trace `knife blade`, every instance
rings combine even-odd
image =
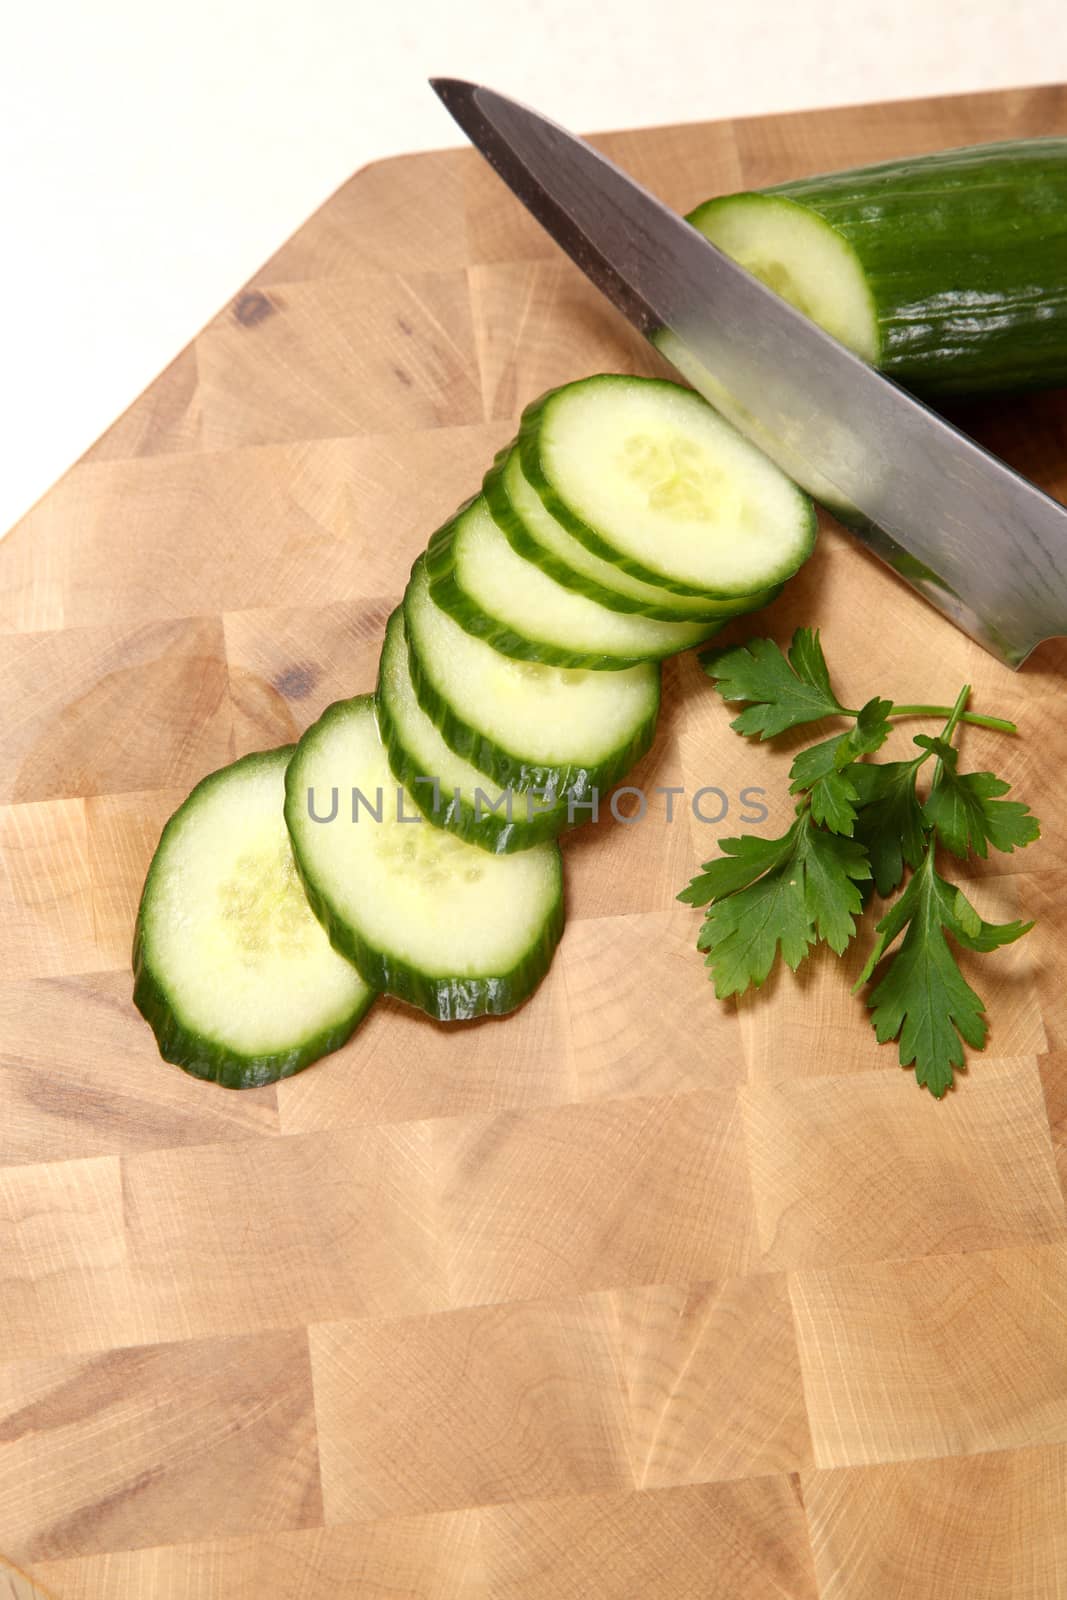
[[[453,118],[530,212],[614,305],[718,409],[950,620],[1015,669],[1042,639],[1067,634],[1067,508],[858,357],[715,247],[685,220],[586,142],[537,112],[486,87],[458,79],[433,78],[432,86]]]

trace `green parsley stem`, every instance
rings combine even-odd
[[[950,741],[960,720],[966,715],[964,708],[971,692],[971,685],[965,684],[961,689],[953,706],[946,711],[947,720],[941,736],[946,742]]]
[[[887,715],[892,718],[915,717],[950,717],[953,713],[954,707],[928,704],[894,705]],[[1013,721],[965,711],[956,720],[972,725],[1010,734],[1018,733],[1017,725]],[[850,709],[844,713],[851,716],[857,716],[859,712]]]
[[[1017,725],[1009,720],[963,711],[956,720],[972,725],[1007,733],[1018,733]],[[922,716],[951,716],[954,708],[934,705],[895,705],[888,716],[895,717]]]
[[[971,692],[970,684],[965,684],[961,689],[953,706],[949,711],[948,718],[942,731],[941,738],[945,743],[950,743],[960,720],[964,715],[964,708]],[[932,782],[936,786],[941,776],[943,768],[943,760],[939,757],[936,763]],[[933,851],[928,849],[928,854],[932,857]]]

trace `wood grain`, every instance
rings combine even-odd
[[[1067,1321],[1067,1244],[1060,1243],[796,1272],[790,1280],[816,1463],[821,1466],[968,1454],[1031,1442],[1067,1442],[1067,1372],[1062,1355]]]
[[[129,1003],[130,979],[123,960],[123,970],[0,984],[0,1088],[5,1112],[0,1127],[0,1168],[190,1145],[216,1145],[278,1130],[277,1089],[268,1087],[236,1095],[207,1095],[186,1073],[164,1073],[144,1050],[143,1022]]]
[[[419,1319],[318,1325],[312,1329],[311,1344],[323,1486],[328,1522],[361,1521],[381,1516],[627,1487],[631,1484],[623,1397],[616,1381],[609,1318],[595,1298],[570,1301],[481,1306]]]
[[[0,1600],[50,1600],[46,1591],[23,1573],[0,1558]]]
[[[793,1320],[785,1275],[775,1273],[758,1274],[683,1287],[659,1285],[610,1292],[630,1416],[634,1475],[639,1488],[790,1472],[811,1463],[811,1445]]]
[[[430,1163],[431,1126],[421,1122],[342,1130],[207,1148],[144,1152],[124,1159],[123,1174],[126,1261],[142,1337],[161,1340],[296,1326],[311,1319],[384,1316],[433,1309],[447,1303],[437,1246]]]
[[[1061,1594],[1067,1565],[1067,1450],[1062,1445],[804,1475],[804,1492],[816,1568],[825,1600],[863,1600],[873,1595],[901,1600],[938,1600],[945,1594],[967,1595],[970,1600],[999,1600],[1003,1596],[1040,1600]]]
[[[1019,720],[1018,741],[966,731],[967,764],[997,764],[1042,817],[1041,844],[967,869],[968,891],[990,916],[1037,915],[1034,934],[979,963],[992,1036],[945,1103],[934,1103],[878,1044],[849,985],[866,952],[777,975],[760,995],[718,1005],[693,945],[699,917],[673,898],[722,833],[785,823],[790,750],[746,746],[691,656],[667,664],[660,733],[634,779],[651,791],[648,817],[586,825],[566,841],[569,925],[548,981],[514,1018],[443,1027],[383,1001],[344,1051],[291,1081],[236,1096],[165,1067],[129,1001],[129,936],[144,869],[166,817],[200,775],[248,750],[292,742],[331,700],[372,688],[383,624],[426,537],[472,489],[524,404],[544,385],[604,367],[657,371],[653,358],[468,150],[379,162],[357,176],[288,241],[0,546],[0,1549],[47,1589],[61,1600],[634,1600],[1065,1600],[1067,1540],[1067,836],[1063,642],[1047,645],[1015,676],[970,644],[825,518],[818,553],[760,622],[767,632],[819,624],[843,697],[952,700],[964,680],[984,708]],[[1047,88],[603,136],[600,145],[679,209],[715,192],[966,141],[1067,130],[1067,92]],[[966,423],[1054,492],[1066,493],[1064,395],[970,407]],[[729,814],[713,825],[655,789],[720,790]],[[765,819],[743,821],[743,789],[760,788]]]
[[[318,1526],[322,1520],[322,1500],[307,1337],[301,1329],[237,1339],[125,1348],[4,1365],[0,1372],[3,1421],[0,1425],[0,1535],[8,1551],[25,1563],[91,1551],[127,1548],[244,1531],[249,1528]]]

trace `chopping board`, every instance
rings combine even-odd
[[[967,681],[977,708],[1019,721],[1019,739],[966,731],[965,766],[996,765],[1042,818],[1041,843],[968,869],[968,891],[989,917],[1037,916],[1037,930],[1016,946],[965,964],[988,1004],[990,1041],[940,1104],[876,1040],[849,983],[863,963],[870,929],[844,964],[818,956],[739,1002],[717,1003],[694,946],[699,916],[673,898],[722,833],[740,831],[741,789],[763,788],[770,832],[786,821],[788,753],[744,743],[691,656],[667,665],[658,741],[631,781],[651,796],[643,821],[603,819],[566,839],[568,927],[549,979],[513,1018],[442,1027],[384,1000],[344,1050],[281,1085],[234,1094],[164,1065],[130,1001],[129,944],[139,888],[163,821],[202,775],[247,751],[292,742],[331,700],[372,688],[383,624],[426,537],[473,488],[525,402],[552,384],[600,370],[658,371],[655,359],[531,222],[472,151],[389,159],[360,172],[290,240],[0,546],[0,864],[0,1550],[62,1600],[382,1599],[979,1600],[1067,1593],[1067,825],[1064,645],[1045,645],[1017,675],[982,653],[827,520],[815,558],[768,612],[729,637],[818,625],[843,700],[951,701]],[[597,143],[673,205],[839,166],[979,141],[1067,131],[1067,91],[1045,88],[614,134]],[[966,424],[1052,492],[1067,493],[1067,405],[1045,395],[974,407]],[[699,821],[688,799],[704,786],[726,797],[723,823]],[[669,824],[657,786],[684,790]]]

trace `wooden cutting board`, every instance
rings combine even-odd
[[[981,707],[1019,720],[1018,741],[967,733],[967,763],[1002,769],[1044,820],[1041,844],[975,871],[972,893],[989,915],[1039,917],[1029,939],[973,965],[992,1020],[989,1048],[939,1105],[877,1043],[847,981],[863,959],[814,961],[739,1004],[717,1004],[693,946],[699,917],[673,899],[720,833],[738,829],[740,788],[766,788],[771,828],[788,816],[784,756],[744,744],[691,658],[668,666],[660,737],[634,782],[722,788],[732,810],[718,828],[679,814],[585,828],[567,840],[569,927],[549,980],[515,1018],[444,1028],[383,1001],[347,1049],[281,1086],[234,1095],[164,1066],[129,999],[128,947],[137,894],[162,822],[201,775],[248,750],[292,741],[330,700],[372,687],[381,630],[415,554],[513,429],[521,405],[550,384],[601,369],[653,371],[652,358],[467,150],[388,160],[361,172],[290,241],[0,546],[0,854],[7,883],[0,948],[0,1549],[62,1600],[322,1600],[339,1595],[436,1599],[1029,1600],[1067,1594],[1067,829],[1064,646],[1047,646],[1016,676],[977,649],[829,524],[811,564],[759,625],[784,639],[798,623],[819,624],[844,699],[950,700],[968,680]],[[616,134],[599,143],[677,208],[721,191],[940,146],[1067,130],[1067,92],[1045,89]],[[1067,493],[1067,406],[1050,396],[983,406],[971,423],[1028,474]]]

